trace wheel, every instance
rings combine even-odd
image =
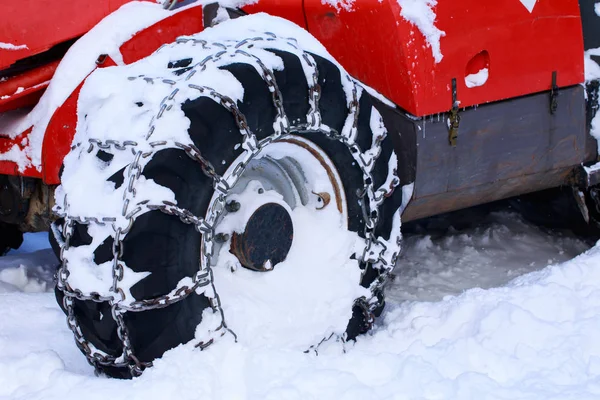
[[[12,249],[18,249],[21,245],[23,241],[23,233],[19,229],[17,225],[2,223],[4,222],[0,222],[0,256],[5,254]]]
[[[350,340],[370,329],[375,316],[383,307],[383,286],[399,252],[402,196],[399,162],[383,116],[397,111],[373,97],[329,57],[305,51],[296,39],[250,29],[256,20],[251,16],[227,22],[191,38],[182,38],[134,65],[98,70],[84,83],[79,102],[80,121],[70,154],[66,158],[56,198],[61,219],[52,229],[61,259],[56,295],[81,350],[96,369],[113,377],[137,376],[167,350],[192,340],[201,350],[223,337],[267,345],[309,349],[328,337]],[[296,32],[311,49],[320,46],[295,25],[285,24],[286,32]],[[229,38],[227,24],[236,24],[236,36],[246,28],[246,35]]]

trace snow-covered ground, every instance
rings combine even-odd
[[[140,378],[133,381],[119,381],[95,376],[76,346],[51,292],[52,267],[55,263],[51,250],[37,250],[48,245],[44,234],[26,237],[25,248],[0,259],[0,399],[56,399],[75,398],[98,399],[361,399],[598,399],[600,392],[600,246],[576,256],[587,248],[586,243],[567,235],[552,235],[520,220],[515,214],[503,212],[491,214],[474,227],[437,236],[414,235],[406,239],[406,251],[388,292],[388,307],[374,332],[361,338],[354,344],[326,343],[319,348],[319,354],[299,352],[272,346],[233,343],[226,337],[202,353],[190,345],[183,345],[169,352]]]

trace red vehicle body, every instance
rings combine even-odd
[[[583,82],[583,36],[577,1],[552,2],[540,1],[530,13],[519,0],[504,0],[494,3],[493,10],[481,1],[440,2],[436,9],[436,27],[444,33],[440,40],[443,58],[436,62],[426,38],[416,26],[401,15],[402,9],[396,0],[368,0],[355,2],[350,10],[322,4],[320,0],[301,1],[263,0],[243,8],[247,13],[265,12],[291,20],[311,32],[351,74],[387,97],[403,109],[417,117],[447,112],[452,108],[451,81],[456,78],[461,108],[549,90],[553,87],[552,74],[556,72],[556,86],[565,87]],[[74,0],[63,1],[58,9],[54,1],[28,1],[4,4],[0,19],[0,40],[16,44],[17,50],[0,50],[0,71],[7,69],[44,55],[57,46],[82,36],[104,17],[117,9],[129,0],[91,1],[84,5]],[[56,113],[47,129],[42,150],[42,163],[20,171],[12,161],[0,161],[0,173],[41,178],[48,184],[59,184],[58,171],[74,134],[76,91]],[[192,7],[176,13],[137,33],[119,48],[125,63],[131,63],[151,53],[162,44],[203,29],[201,7]],[[35,105],[50,81],[58,63],[59,54],[50,54],[48,61],[15,74],[0,82],[0,113]],[[489,67],[490,75],[484,86],[467,88],[463,77]],[[0,154],[21,143],[28,134],[27,130],[14,139],[3,138],[0,123]],[[98,67],[113,65],[109,59]],[[64,24],[56,24],[56,20],[69,21]]]

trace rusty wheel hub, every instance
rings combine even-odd
[[[252,215],[248,221],[245,230],[242,234],[234,233],[231,240],[230,252],[236,256],[243,267],[257,271],[270,271],[279,263],[285,260],[292,244],[293,238],[293,227],[292,220],[287,210],[281,205],[274,203],[267,203],[258,208]]]
[[[279,263],[291,261],[292,257],[302,257],[302,253],[291,253],[292,243],[302,237],[301,228],[296,222],[298,208],[310,210],[323,214],[328,223],[334,223],[342,229],[347,228],[347,217],[346,200],[340,176],[333,163],[326,154],[310,141],[295,135],[290,135],[278,142],[265,147],[258,156],[247,162],[243,171],[228,191],[225,205],[214,225],[214,239],[212,243],[210,262],[214,268],[226,268],[234,274],[238,267],[259,272],[272,271]],[[232,163],[225,175],[234,172],[238,164]],[[223,193],[214,193],[211,205]]]

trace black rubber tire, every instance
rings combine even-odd
[[[197,271],[200,254],[201,235],[192,226],[184,224],[177,218],[155,210],[139,216],[124,239],[122,260],[136,272],[149,271],[153,273],[131,287],[131,293],[137,300],[154,298],[169,293],[183,277],[191,276]],[[193,294],[183,300],[163,309],[124,314],[135,355],[143,362],[151,361],[173,347],[193,339],[196,326],[201,322],[202,310],[210,306],[205,296]],[[233,115],[222,106],[209,98],[201,97],[183,104],[182,108],[191,122],[190,137],[203,156],[211,162],[218,174],[222,174],[241,152],[241,135]],[[178,149],[166,149],[156,153],[144,168],[142,175],[173,191],[179,207],[187,209],[197,216],[205,216],[213,191],[212,181],[205,175],[197,162]],[[296,131],[295,134],[310,140],[326,152],[341,173],[347,199],[349,229],[364,237],[364,223],[358,191],[364,187],[363,175],[345,144],[327,137],[319,132]],[[237,105],[244,114],[250,129],[260,139],[272,134],[275,111],[271,94],[263,79],[251,65],[242,62],[221,67],[231,72],[242,84],[245,90],[244,102]],[[271,50],[284,61],[284,69],[273,72],[282,95],[285,112],[290,122],[305,121],[309,109],[308,86],[300,61],[295,54],[277,50]],[[116,334],[116,322],[110,316],[109,304],[90,301],[75,301],[75,313],[86,338],[99,349],[113,356],[120,355],[122,346]],[[321,96],[319,104],[323,122],[340,133],[348,113],[345,94],[342,88],[342,76],[338,67],[328,60],[313,54],[317,65]],[[364,91],[360,99],[357,145],[362,149],[370,149],[372,142],[370,120],[372,107],[388,108]],[[386,180],[390,155],[394,150],[390,134],[382,143],[382,152],[373,169],[376,188]],[[357,307],[347,329],[347,338],[351,340],[368,329],[364,316]],[[75,223],[74,234],[70,241],[70,246],[80,246],[92,242],[85,225]],[[94,263],[99,264],[112,259],[112,239],[108,239],[94,251]],[[401,190],[396,190],[395,195],[386,200],[387,217],[391,218],[390,211],[401,207]],[[128,369],[99,368],[110,377],[130,378]],[[362,267],[371,269],[364,274],[363,286],[368,287],[379,274],[369,266]],[[109,179],[118,187],[123,184],[123,169]],[[381,220],[379,230],[385,225],[385,237],[390,238],[391,224]],[[57,290],[57,299],[62,308],[63,293]]]
[[[23,234],[20,230],[17,225],[2,223],[4,222],[0,222],[0,256],[4,255],[12,249],[18,249],[21,245],[23,241]]]

